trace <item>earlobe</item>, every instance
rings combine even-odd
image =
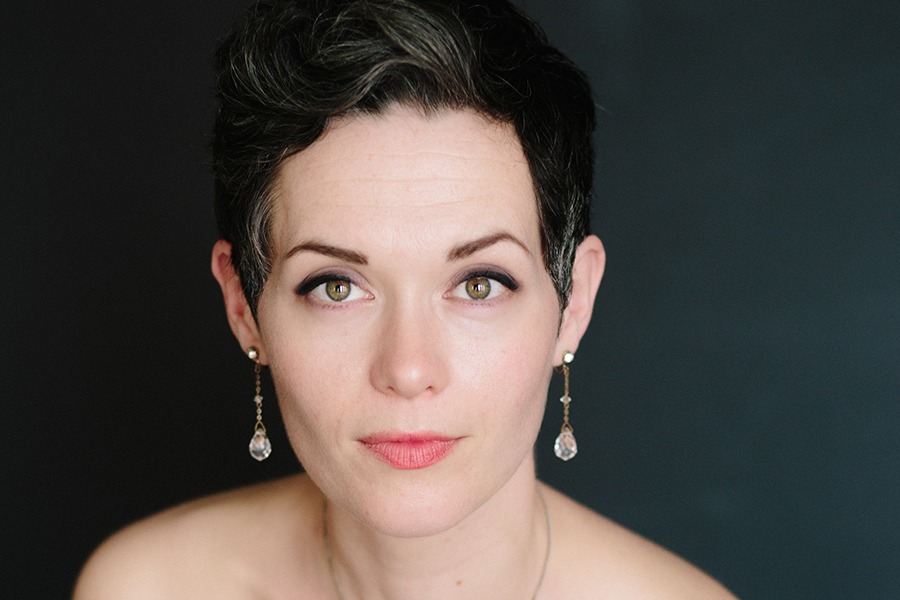
[[[227,318],[232,331],[245,354],[250,347],[256,347],[259,352],[259,361],[262,365],[268,363],[266,352],[259,333],[258,327],[244,295],[239,276],[235,270],[231,258],[231,244],[224,240],[219,240],[213,247],[211,262],[211,269],[213,274],[220,286],[223,296]]]
[[[577,249],[573,266],[572,281],[572,288],[558,338],[555,359],[561,361],[563,352],[575,352],[581,339],[585,332],[590,321],[598,288],[604,272],[606,255],[603,245],[598,237],[590,235],[583,240]]]

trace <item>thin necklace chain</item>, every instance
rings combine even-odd
[[[541,588],[547,569],[551,549],[552,535],[552,526],[548,507],[543,493],[538,486],[537,491],[542,505],[546,523],[547,538],[546,543],[545,555],[539,579],[531,600],[536,600]],[[332,554],[329,539],[327,523],[327,508],[328,504],[327,499],[323,501],[323,541],[327,564],[330,575],[335,592],[339,600],[345,600],[341,592],[339,584],[334,567]]]

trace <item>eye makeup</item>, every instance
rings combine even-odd
[[[298,285],[295,291],[298,296],[307,296],[315,289],[320,286],[329,282],[340,281],[352,286],[356,285],[354,281],[346,275],[330,272],[316,274],[309,277]]]
[[[510,291],[515,293],[519,288],[519,284],[509,275],[501,271],[484,268],[479,268],[472,271],[467,272],[461,277],[457,281],[456,285],[463,283],[470,279],[483,278],[494,280],[500,283]]]

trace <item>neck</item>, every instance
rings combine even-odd
[[[550,534],[545,505],[534,474],[533,458],[528,458],[503,488],[461,521],[447,530],[433,536],[404,538],[386,535],[372,530],[338,507],[328,504],[324,515],[327,547],[335,588],[334,595],[342,600],[420,600],[482,597],[520,599],[536,596],[548,557]]]

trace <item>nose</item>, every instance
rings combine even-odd
[[[407,304],[393,307],[385,312],[371,367],[370,378],[372,385],[385,395],[409,399],[437,395],[447,383],[449,370],[444,346],[441,342],[441,329],[439,317],[425,307]]]

